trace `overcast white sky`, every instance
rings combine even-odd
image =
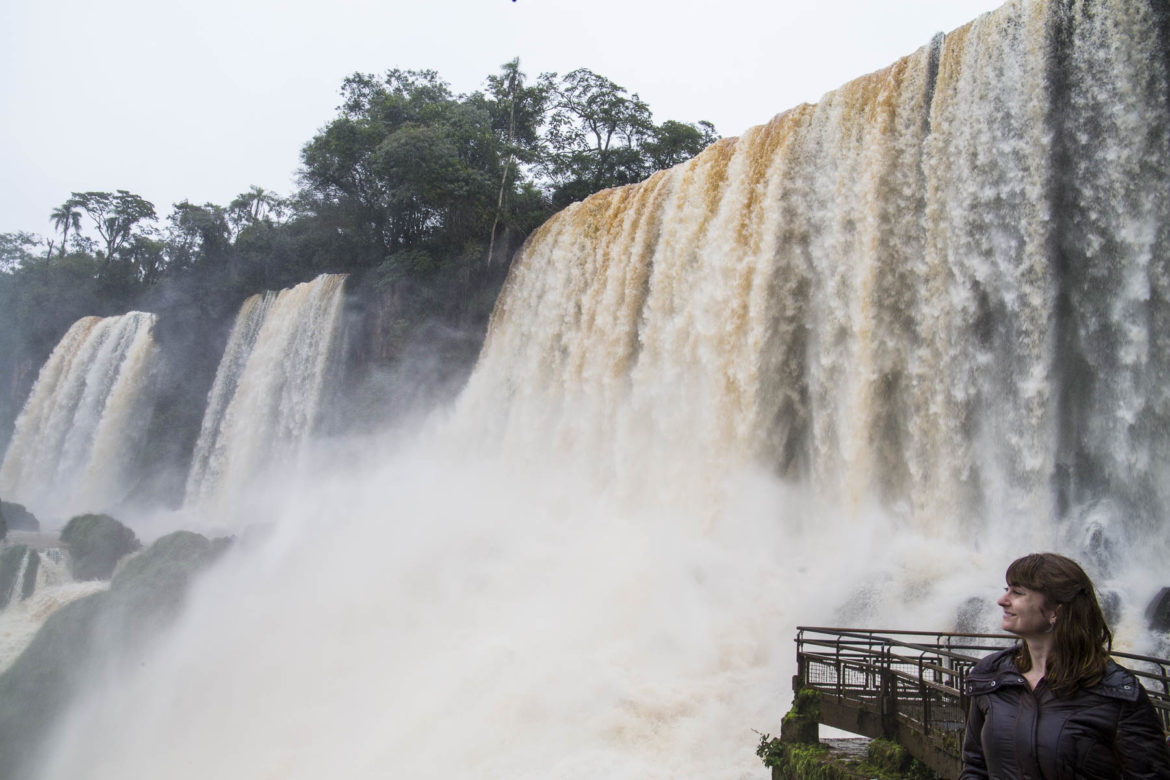
[[[51,235],[49,212],[74,191],[128,189],[153,202],[161,218],[181,199],[224,204],[254,184],[287,196],[293,189],[300,147],[334,115],[341,79],[355,71],[381,73],[392,67],[437,70],[457,92],[473,91],[502,63],[518,56],[527,74],[588,67],[643,97],[658,120],[712,121],[723,136],[735,135],[800,102],[810,102],[850,79],[882,67],[926,44],[935,32],[947,32],[1002,4],[1002,0],[598,0],[196,0],[0,0],[0,232],[24,230]]]

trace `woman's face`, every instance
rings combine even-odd
[[[1052,620],[1056,614],[1055,610],[1046,607],[1044,594],[1040,591],[1031,589],[1018,585],[1008,585],[1003,595],[996,602],[1003,610],[1002,627],[1005,631],[1022,636],[1034,636],[1046,633],[1052,630]]]

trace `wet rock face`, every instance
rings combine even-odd
[[[87,514],[77,516],[70,520],[61,533],[61,541],[69,548],[73,577],[77,580],[109,579],[112,575],[116,565],[122,557],[142,547],[134,532],[113,518],[106,515]]]
[[[1163,587],[1151,601],[1145,613],[1150,629],[1154,631],[1165,632],[1170,632],[1170,587]]]

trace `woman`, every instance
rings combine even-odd
[[[1002,627],[1023,640],[1016,646],[990,655],[976,665],[967,678],[967,691],[972,700],[963,749],[963,769],[960,777],[1035,780],[1059,780],[1077,778],[1156,778],[1170,780],[1170,755],[1160,723],[1146,693],[1132,673],[1109,659],[1112,638],[1096,598],[1092,583],[1078,564],[1058,554],[1031,554],[1013,562],[1006,573],[1007,588],[997,603],[1003,610]]]

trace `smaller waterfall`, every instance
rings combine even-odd
[[[0,550],[0,673],[4,672],[31,642],[39,629],[54,612],[73,601],[105,589],[109,583],[104,581],[75,582],[70,574],[66,555],[62,549],[31,540],[28,544],[22,543],[13,544]],[[18,532],[17,537],[26,536]]]
[[[42,369],[16,424],[14,434],[0,469],[0,492],[32,507],[39,514],[58,516],[85,511],[106,511],[121,502],[129,491],[153,400],[152,368],[157,352],[151,333],[156,318],[152,313],[133,312],[113,317],[84,317],[73,325],[58,344]]]
[[[345,275],[322,275],[313,281],[280,291],[255,295],[244,302],[238,314],[209,397],[186,488],[186,504],[200,504],[233,494],[265,470],[293,463],[315,427],[336,343]]]

